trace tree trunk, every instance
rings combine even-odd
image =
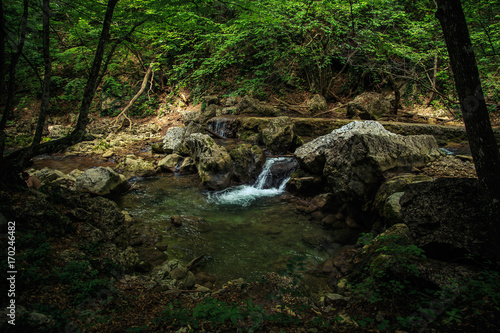
[[[36,155],[39,144],[41,140],[46,118],[48,111],[50,99],[51,71],[50,44],[50,27],[49,23],[50,17],[50,0],[43,0],[43,4],[42,8],[43,14],[43,47],[44,69],[44,79],[42,97],[41,106],[36,129],[32,144],[31,146],[30,157]]]
[[[4,96],[6,88],[5,84],[6,72],[6,62],[5,45],[6,41],[5,38],[6,34],[5,27],[5,20],[3,6],[3,2],[4,1],[0,0],[0,103],[4,102]]]
[[[500,153],[492,129],[482,89],[475,57],[463,11],[459,0],[439,0],[436,15],[441,24],[449,55],[464,121],[478,178],[488,191],[494,203],[500,202]]]
[[[12,53],[10,66],[9,69],[9,81],[7,87],[7,96],[5,104],[4,111],[2,117],[0,121],[0,162],[3,158],[3,155],[5,147],[5,142],[6,138],[5,129],[7,121],[11,116],[14,106],[15,88],[16,82],[15,78],[16,70],[17,65],[23,49],[26,38],[27,25],[28,17],[28,11],[29,7],[28,0],[23,0],[23,12],[22,21],[21,32],[18,45],[14,45],[16,51]]]
[[[109,42],[110,36],[109,32],[114,10],[119,0],[109,0],[108,3],[102,29],[91,70],[88,78],[79,112],[79,117],[75,128],[70,136],[77,140],[81,140],[84,136],[86,132],[86,127],[88,123],[88,115],[92,101],[99,83],[98,81],[102,63],[104,56],[106,44]]]

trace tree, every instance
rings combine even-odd
[[[492,129],[484,96],[474,53],[463,9],[459,0],[439,0],[436,15],[441,24],[449,55],[464,121],[477,174],[480,181],[488,191],[494,203],[500,203],[500,153]]]
[[[21,57],[26,39],[26,35],[28,18],[29,7],[28,0],[23,0],[23,12],[21,20],[21,28],[18,42],[13,41],[11,57],[9,68],[9,79],[7,85],[7,91],[5,104],[2,116],[0,120],[0,161],[2,160],[5,146],[6,135],[4,131],[7,121],[10,117],[15,106],[15,100],[14,102],[16,79],[16,71],[19,60]],[[0,33],[5,37],[7,35],[5,29],[5,18],[3,9],[2,9],[0,18],[2,31]],[[5,53],[5,49],[3,46],[2,48]],[[5,66],[1,62],[0,65]],[[3,7],[3,2],[1,6]]]
[[[43,0],[42,13],[43,11],[43,43],[44,73],[44,77],[42,97],[41,105],[38,119],[36,129],[31,148],[31,151],[29,155],[36,155],[37,150],[42,137],[43,130],[48,111],[50,100],[51,72],[51,65],[52,67],[50,52],[50,0]]]

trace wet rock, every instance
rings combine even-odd
[[[216,144],[214,140],[205,134],[195,133],[186,139],[186,146],[188,147],[191,156],[194,160],[203,185],[210,189],[221,189],[230,185],[232,174],[233,163],[229,154],[226,149]]]
[[[316,139],[297,149],[295,155],[302,168],[311,173],[325,177],[332,189],[333,194],[345,201],[355,201],[368,202],[384,178],[383,173],[388,170],[398,168],[402,170],[409,167],[422,166],[435,159],[441,155],[434,138],[430,136],[411,136],[405,137],[388,132],[378,123],[373,121],[361,122],[355,121],[325,136]]]
[[[87,192],[98,195],[109,195],[126,191],[130,186],[127,180],[124,176],[119,174],[109,167],[98,167],[96,168],[88,169],[76,179],[76,190],[83,192]]]
[[[277,117],[279,118],[272,119],[265,128],[261,132],[263,145],[264,144],[267,149],[276,154],[282,154],[292,150],[294,147],[294,142],[295,136],[293,128],[293,124],[288,117]]]
[[[151,176],[156,174],[158,170],[156,166],[153,162],[148,161],[134,155],[127,155],[125,158],[117,167],[123,169],[124,173],[130,176]]]
[[[179,169],[180,167],[179,163],[181,163],[184,159],[184,157],[180,155],[176,154],[170,154],[158,162],[158,166],[163,170],[166,170],[172,172],[176,171],[176,170],[179,165]]]
[[[238,103],[238,99],[237,96],[232,95],[234,96],[229,96],[225,101],[224,105],[227,107],[230,107],[236,105]]]
[[[196,163],[195,163],[194,159],[190,157],[186,157],[180,166],[179,171],[182,174],[192,174],[197,173]]]
[[[244,144],[240,144],[234,148],[230,151],[230,155],[234,163],[235,174],[238,178],[241,183],[248,183],[256,179],[260,172],[265,161],[266,157],[263,151],[256,145]]]

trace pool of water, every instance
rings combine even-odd
[[[227,195],[234,196],[237,191],[252,192],[251,186],[238,187],[222,192],[206,192],[198,188],[199,178],[195,176],[184,176],[167,175],[160,177],[137,180],[132,191],[116,200],[120,207],[126,210],[142,225],[154,228],[161,234],[168,245],[167,253],[170,259],[178,258],[186,264],[198,256],[204,256],[203,270],[216,275],[219,281],[226,281],[237,278],[256,279],[266,272],[281,272],[292,258],[304,258],[311,267],[327,259],[331,250],[311,245],[311,234],[320,236],[323,232],[320,225],[310,221],[308,217],[296,212],[293,204],[283,199],[283,189],[271,189],[263,190],[262,195],[253,195],[250,199],[242,202],[220,199]],[[182,215],[185,221],[181,227],[172,227],[170,220],[173,215]]]

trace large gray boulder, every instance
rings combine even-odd
[[[411,136],[403,136],[394,134],[384,129],[382,125],[374,121],[355,121],[336,130],[327,135],[318,138],[300,147],[295,151],[295,155],[301,167],[312,174],[321,175],[327,180],[334,193],[346,201],[358,200],[363,201],[368,201],[383,180],[383,173],[391,169],[400,168],[420,167],[435,159],[441,155],[434,137],[425,135]]]
[[[76,178],[76,190],[83,192],[88,192],[94,194],[103,196],[126,191],[130,186],[125,176],[119,174],[109,167],[98,167],[96,168],[89,169]]]
[[[171,154],[177,152],[181,147],[184,141],[186,129],[185,127],[173,127],[168,129],[163,140],[163,149],[166,154]]]
[[[282,154],[293,149],[294,141],[295,136],[293,128],[294,126],[289,117],[278,117],[270,121],[267,127],[262,130],[262,141],[267,149],[276,154]]]
[[[207,134],[195,133],[186,138],[185,142],[191,156],[194,160],[200,177],[204,186],[210,189],[221,189],[230,185],[231,180],[233,173],[233,163],[230,155],[225,148],[220,146]]]

